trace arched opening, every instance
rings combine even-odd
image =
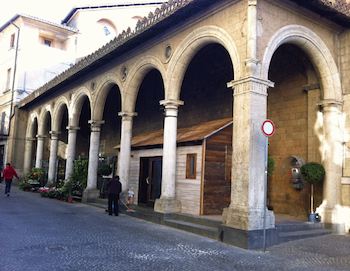
[[[78,125],[79,129],[77,133],[76,150],[76,158],[87,159],[88,159],[90,142],[90,127],[89,122],[91,119],[91,111],[90,102],[87,96],[85,96],[79,99],[82,99],[80,100],[81,108],[78,121]]]
[[[38,134],[38,122],[37,118],[34,118],[33,122],[32,120],[31,128],[29,136],[30,139],[33,139],[30,153],[31,155],[30,160],[29,169],[33,168],[35,164],[36,156],[37,142],[36,137]]]
[[[139,172],[137,172],[139,179],[134,178],[130,180],[129,186],[135,193],[136,199],[139,204],[153,207],[156,199],[160,198],[161,192],[162,164],[163,120],[164,122],[163,111],[159,103],[164,97],[164,85],[162,76],[158,70],[152,68],[145,76],[139,88],[135,109],[138,115],[134,119],[132,149],[134,154],[131,159],[131,167],[134,165],[139,165]]]
[[[42,119],[43,123],[42,124],[42,130],[38,132],[40,133],[39,136],[43,136],[44,144],[44,146],[42,156],[41,166],[42,168],[45,172],[45,176],[47,176],[49,167],[50,146],[50,132],[52,129],[52,117],[50,112],[46,111]]]
[[[112,169],[112,173],[108,174],[100,175],[98,177],[97,188],[100,189],[100,196],[105,198],[106,194],[106,186],[108,178],[105,176],[110,175],[109,177],[115,174],[117,169],[117,151],[116,146],[120,144],[121,124],[121,118],[117,115],[121,110],[121,99],[119,87],[116,85],[112,85],[107,87],[104,91],[108,92],[104,105],[102,121],[104,119],[104,123],[101,127],[99,163],[99,168],[101,168],[105,165],[107,165]],[[99,172],[102,174],[102,171]]]
[[[268,109],[267,114],[269,118],[273,120],[276,126],[276,132],[269,140],[269,155],[275,162],[275,169],[268,182],[268,208],[273,210],[277,217],[282,214],[291,216],[297,218],[305,219],[310,211],[310,207],[309,186],[303,184],[300,178],[300,167],[303,161],[321,162],[320,143],[319,139],[321,130],[317,130],[317,126],[319,107],[318,105],[322,96],[320,80],[318,79],[318,75],[309,58],[302,49],[295,45],[289,44],[282,44],[275,52],[271,60],[269,71],[269,79],[275,83],[275,87],[268,90]],[[320,205],[322,198],[322,186],[316,187],[316,206]]]
[[[64,104],[60,106],[58,113],[58,117],[57,121],[58,125],[57,129],[58,128],[57,132],[59,132],[58,139],[57,165],[57,174],[56,179],[57,181],[61,181],[65,180],[66,160],[67,160],[66,153],[68,142],[68,132],[67,128],[69,124],[68,113],[68,109],[66,104]]]
[[[178,127],[178,137],[188,137],[182,142],[178,142],[178,156],[183,164],[182,172],[178,172],[177,196],[181,202],[183,212],[207,215],[222,214],[223,208],[228,207],[230,202],[231,184],[232,138],[232,115],[233,105],[232,90],[228,89],[226,84],[234,78],[232,61],[228,52],[222,45],[215,43],[210,43],[199,49],[191,60],[185,73],[181,88],[180,98],[185,104],[179,108]],[[190,198],[186,191],[192,191]]]

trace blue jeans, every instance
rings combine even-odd
[[[5,180],[5,194],[9,194],[11,189],[12,180]]]

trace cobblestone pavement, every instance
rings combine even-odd
[[[187,270],[208,270],[212,271],[219,270],[309,270],[350,270],[350,237],[335,235],[287,243],[270,248],[266,253],[259,251],[249,251],[241,249],[189,233],[140,220],[124,215],[118,217],[106,215],[103,209],[77,203],[71,204],[51,199],[41,198],[38,194],[19,191],[15,188],[9,198],[3,196],[4,186],[0,186],[0,271],[6,271],[47,270],[51,271],[66,270],[70,271],[81,270]]]

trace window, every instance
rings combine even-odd
[[[108,27],[105,25],[103,28],[105,36],[107,36],[111,34],[111,33]]]
[[[187,154],[186,165],[186,179],[196,179],[196,168],[197,158],[197,154]]]
[[[43,41],[44,45],[48,46],[49,47],[53,46],[52,45],[52,40],[44,38]]]
[[[6,86],[5,90],[10,90],[11,78],[11,69],[10,67],[7,71],[7,77]]]
[[[14,48],[15,38],[15,34],[12,34],[10,40],[10,48]]]
[[[0,124],[0,135],[4,135],[5,133],[5,123],[6,113],[4,112],[1,113]]]

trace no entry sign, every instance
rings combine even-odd
[[[268,119],[264,121],[261,128],[263,133],[264,133],[264,135],[268,137],[272,136],[275,132],[275,126],[273,122],[274,121],[272,121]]]

